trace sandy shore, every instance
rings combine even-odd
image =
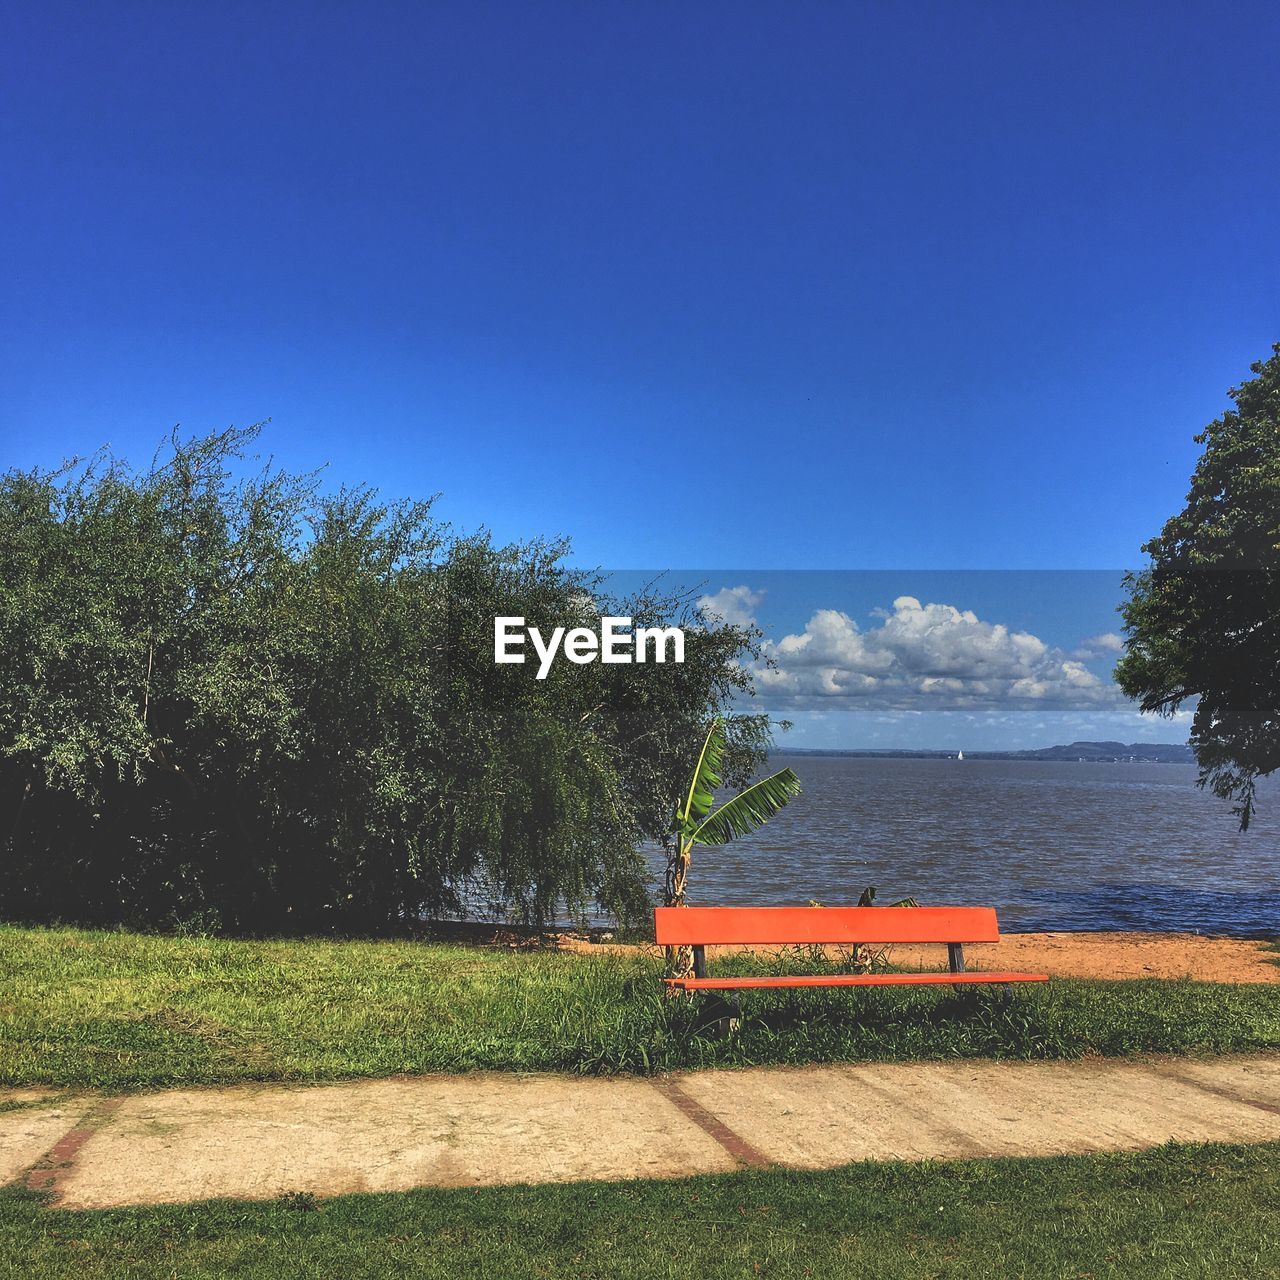
[[[1265,942],[1177,933],[1062,932],[1048,933],[1004,934],[1000,943],[966,946],[966,962],[970,967],[1046,973],[1051,976],[1115,979],[1188,977],[1199,981],[1280,983],[1280,953]],[[479,944],[507,946],[551,946],[586,954],[641,949],[574,933],[536,933],[502,927],[453,925],[440,927],[444,935]],[[920,969],[945,969],[946,955],[943,947],[898,946],[891,949],[892,963]],[[708,948],[710,958],[731,948]]]
[[[967,964],[974,968],[996,968],[1042,972],[1052,976],[1114,979],[1187,977],[1202,981],[1280,983],[1280,954],[1262,942],[1181,934],[1094,932],[1090,933],[1037,933],[1005,935],[1000,943],[965,947]],[[938,948],[895,947],[894,958],[910,965],[925,967]]]

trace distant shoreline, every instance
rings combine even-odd
[[[1107,742],[1079,742],[1037,749],[1012,751],[964,750],[963,760],[1088,762],[1093,763],[1163,763],[1196,764],[1192,748],[1184,744],[1127,744]],[[958,750],[889,748],[879,749],[793,748],[779,747],[772,753],[778,755],[849,758],[935,759],[957,759]]]

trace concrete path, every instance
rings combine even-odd
[[[231,1197],[264,1198],[295,1191],[323,1195],[420,1187],[678,1176],[764,1166],[822,1169],[853,1161],[1043,1155],[1143,1148],[1173,1139],[1242,1142],[1280,1140],[1280,1056],[1201,1061],[881,1064],[702,1072],[654,1079],[495,1074],[407,1078],[316,1086],[250,1086],[91,1098],[0,1090],[0,1149],[0,1182],[24,1181],[66,1208],[89,1208]]]

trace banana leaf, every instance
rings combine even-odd
[[[763,825],[801,791],[800,780],[789,767],[753,784],[706,816],[688,834],[693,843],[704,845],[722,845],[737,837],[747,835]]]

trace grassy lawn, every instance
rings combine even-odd
[[[1139,1154],[923,1165],[858,1165],[821,1173],[763,1172],[665,1182],[567,1185],[354,1196],[315,1202],[299,1196],[265,1203],[216,1202],[203,1205],[84,1213],[49,1211],[29,1192],[0,1191],[0,1277],[85,1280],[153,1277],[340,1278],[383,1277],[655,1277],[976,1277],[1260,1277],[1280,1275],[1280,1145],[1252,1147],[1171,1146]]]
[[[1150,980],[1125,982],[1051,981],[1006,993],[989,989],[944,993],[922,989],[818,991],[747,996],[741,1032],[722,1041],[699,1034],[696,1006],[659,995],[657,962],[640,956],[583,956],[543,951],[508,951],[419,942],[231,941],[0,926],[0,1084],[45,1083],[118,1087],[263,1079],[305,1080],[470,1069],[557,1070],[576,1072],[650,1071],[716,1065],[980,1056],[1042,1058],[1158,1052],[1217,1052],[1280,1049],[1280,994],[1273,987]]]

